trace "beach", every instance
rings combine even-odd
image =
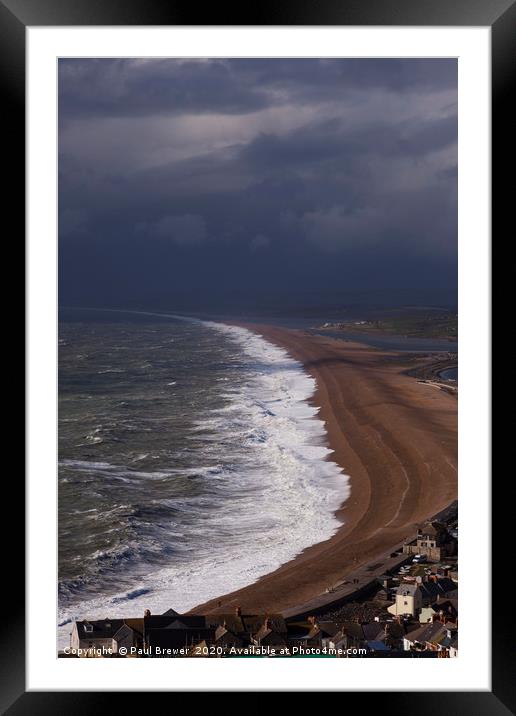
[[[421,382],[406,374],[408,363],[395,353],[348,341],[311,334],[305,331],[260,325],[240,324],[289,352],[317,382],[317,389],[311,402],[320,408],[319,416],[325,421],[332,460],[338,463],[350,478],[351,494],[336,513],[342,525],[330,539],[305,549],[300,555],[251,585],[196,606],[190,613],[225,612],[238,606],[248,613],[281,612],[292,609],[324,593],[361,567],[381,558],[389,549],[414,536],[416,525],[438,513],[457,498],[457,398],[452,394]]]

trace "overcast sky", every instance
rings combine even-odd
[[[456,60],[277,59],[193,60],[122,60],[68,59],[59,61],[59,220],[61,304],[173,305],[177,294],[185,291],[208,298],[227,292],[255,295],[285,291],[291,293],[389,288],[432,289],[438,301],[456,290],[457,250],[457,72]]]

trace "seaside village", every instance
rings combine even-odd
[[[160,658],[324,657],[337,658],[453,658],[458,656],[458,601],[457,512],[455,503],[446,513],[420,526],[412,540],[406,542],[382,561],[362,567],[308,606],[281,614],[248,614],[238,606],[223,613],[201,615],[178,614],[173,608],[160,615],[151,614],[148,609],[141,617],[77,621],[72,626],[69,646],[59,652],[59,657]]]

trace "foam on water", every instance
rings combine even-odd
[[[330,456],[324,422],[317,415],[319,409],[308,402],[315,392],[315,380],[304,372],[302,365],[285,351],[245,328],[205,321],[206,326],[223,334],[239,348],[249,365],[248,380],[236,387],[225,385],[225,407],[210,412],[196,424],[197,434],[218,450],[237,441],[241,446],[241,460],[232,467],[230,474],[216,463],[205,469],[219,490],[226,491],[230,498],[224,500],[224,510],[219,510],[211,494],[195,498],[195,504],[187,498],[172,500],[170,507],[179,510],[193,509],[204,501],[209,505],[209,540],[205,539],[205,524],[192,524],[187,531],[197,533],[196,548],[172,566],[157,568],[135,583],[131,589],[111,596],[101,595],[59,610],[59,642],[61,647],[69,641],[70,619],[141,616],[147,607],[156,615],[172,607],[181,612],[207,600],[248,585],[297,556],[307,547],[330,538],[340,526],[334,512],[349,496],[348,478]],[[85,463],[75,467],[85,471],[97,469],[115,477],[158,479],[164,473],[126,473],[123,468],[104,463]],[[130,557],[133,550],[142,549],[138,543],[126,544],[120,553],[101,555],[113,563]],[[259,454],[260,467],[252,460]]]

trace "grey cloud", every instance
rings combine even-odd
[[[240,75],[233,73],[231,65],[221,60],[201,61],[156,60],[147,62],[118,59],[65,59],[60,61],[60,85],[59,98],[63,111],[61,117],[65,121],[68,117],[105,116],[149,115],[164,113],[181,114],[193,111],[206,112],[240,113],[255,110],[268,104],[266,94],[260,87],[248,85]]]
[[[448,259],[456,253],[454,242],[457,226],[455,197],[435,186],[426,188],[426,196],[419,192],[408,192],[402,197],[386,192],[369,198],[370,204],[366,206],[351,207],[337,206],[305,213],[296,220],[297,229],[312,243],[327,251],[333,252],[353,250],[359,252],[364,249],[379,248],[392,251],[400,255],[417,254],[421,256],[436,255]]]
[[[380,225],[383,234],[385,223],[380,216],[378,208],[372,207],[359,208],[350,211],[341,206],[334,206],[326,210],[317,210],[304,214],[299,221],[299,227],[312,242],[330,250],[337,250],[345,246],[350,247],[354,245],[359,249],[365,242],[378,243],[382,236],[377,233]]]
[[[289,59],[262,60],[258,59],[190,59],[129,60],[125,59],[78,59],[68,58],[59,60],[61,117],[64,121],[70,116],[107,116],[146,115],[161,113],[181,114],[192,112],[246,113],[291,102],[302,104],[333,99],[337,93],[381,89],[397,93],[415,89],[426,91],[437,88],[456,87],[456,60],[401,60],[349,59],[345,60]]]
[[[180,246],[187,246],[196,245],[202,242],[207,237],[206,224],[204,220],[201,216],[189,214],[180,215],[166,216],[160,218],[157,222],[149,224],[142,223],[137,226],[137,231],[145,236],[168,240],[172,241]]]
[[[373,285],[385,273],[391,282],[430,281],[428,266],[439,265],[450,286],[454,285],[457,254],[457,151],[456,62],[451,60],[228,60],[211,62],[99,60],[68,60],[60,62],[59,236],[63,284],[87,293],[91,285],[83,276],[94,267],[101,286],[128,285],[133,271],[144,293],[160,285],[209,290],[210,282],[252,290],[269,283],[300,290],[307,281],[315,286],[338,287],[342,281]]]
[[[260,250],[268,247],[271,242],[269,237],[262,234],[258,234],[254,236],[250,243],[250,247],[252,251]]]

